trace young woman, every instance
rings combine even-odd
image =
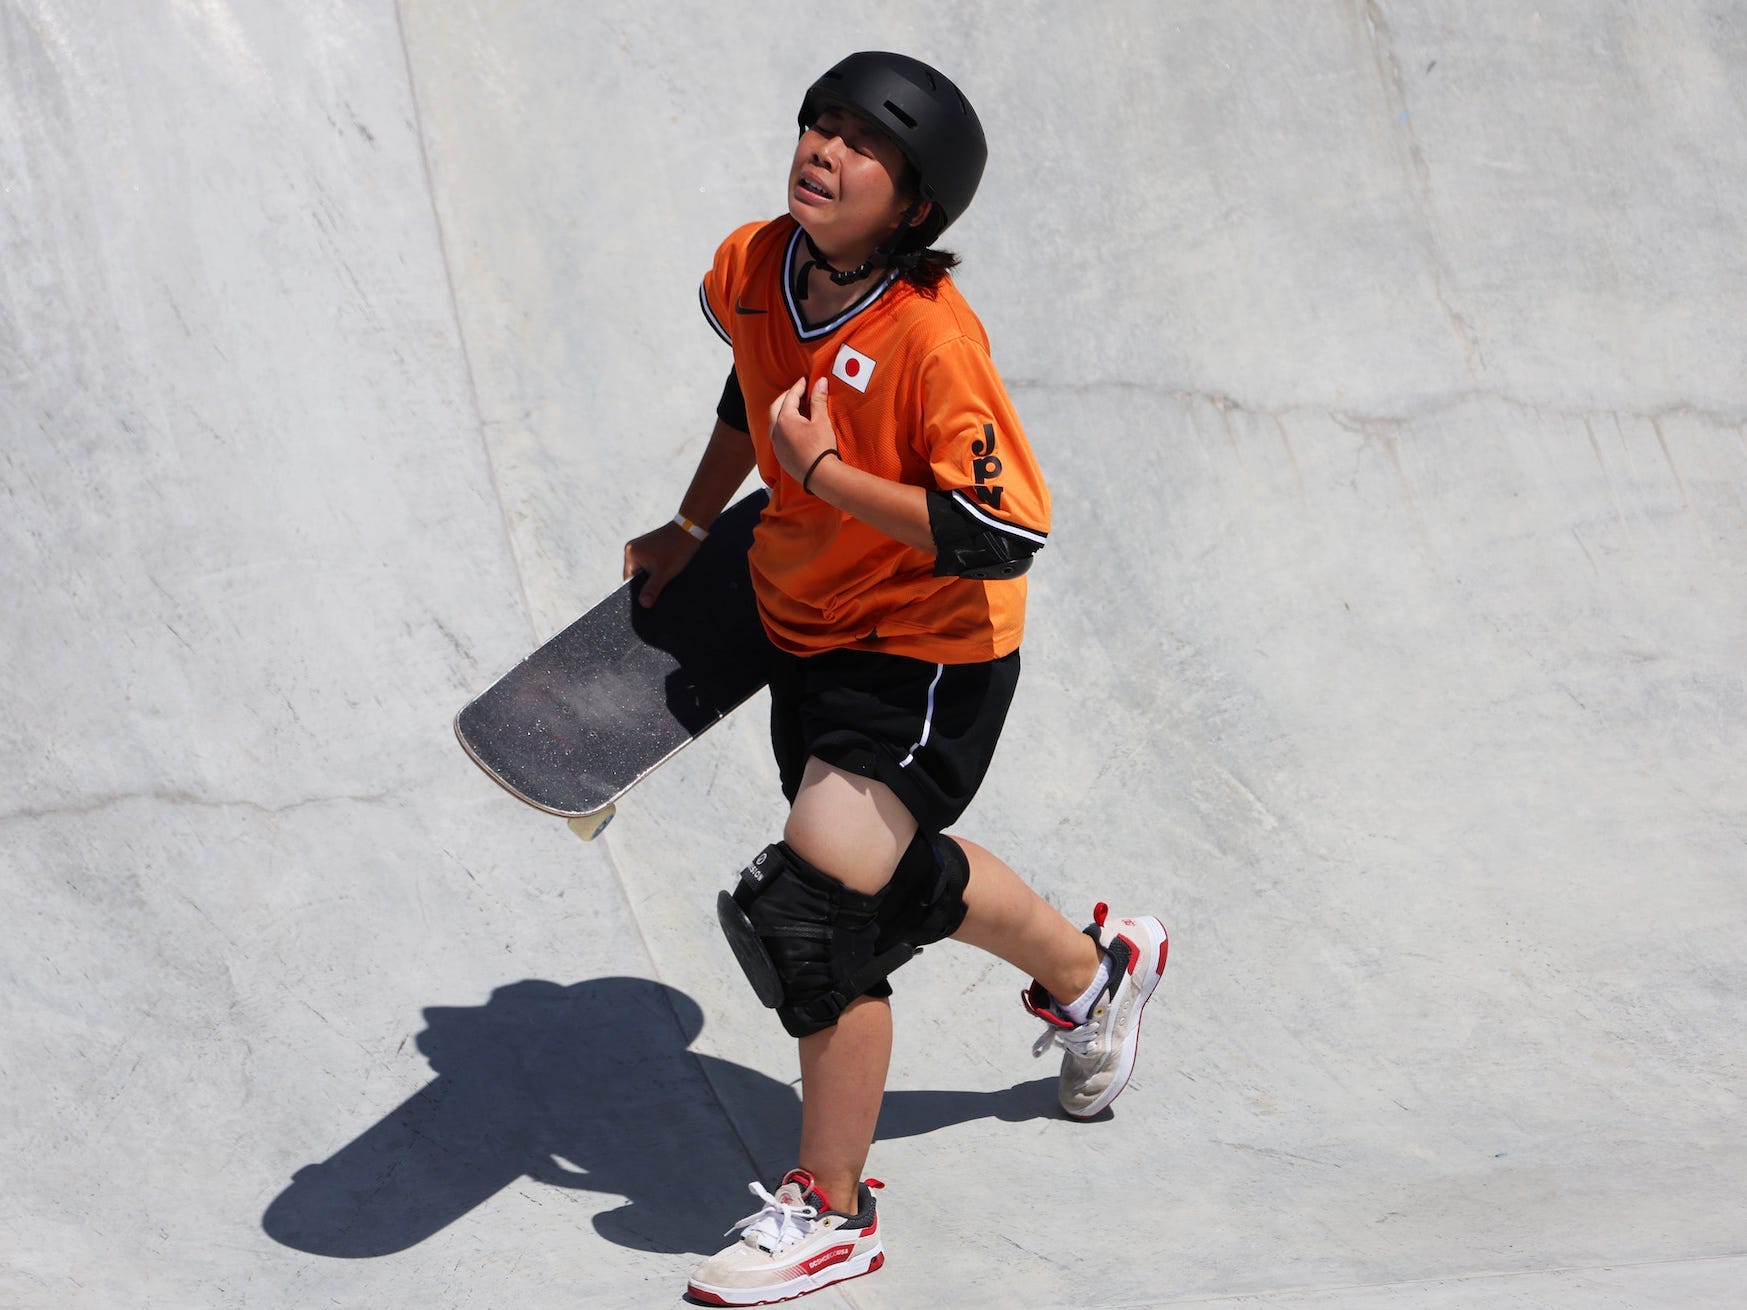
[[[787,1299],[878,1268],[884,1261],[872,1194],[862,1175],[878,1117],[893,1039],[886,976],[921,946],[948,937],[988,950],[1033,977],[1024,1004],[1048,1025],[1036,1051],[1063,1044],[1060,1104],[1074,1118],[1099,1114],[1129,1081],[1143,1008],[1165,967],[1167,933],[1154,917],[1113,919],[1098,905],[1093,926],[1078,931],[988,850],[944,833],[969,804],[989,765],[1018,676],[1029,561],[1049,532],[1049,492],[990,357],[986,333],[948,276],[957,258],[932,244],[971,201],[987,159],[982,129],[967,99],[938,71],[902,55],[865,51],[842,60],[806,92],[783,218],[741,227],[722,244],[700,290],[704,314],[735,355],[714,431],[674,520],[626,545],[625,572],[645,571],[644,603],[654,603],[754,466],[770,491],[749,558],[762,619],[777,653],[772,686],[772,743],[790,808],[781,841],[761,852],[717,906],[724,930],[756,992],[799,1041],[804,1117],[795,1165],[773,1193],[752,1183],[762,1209],[739,1223],[741,1239],[697,1268],[688,1291],[705,1304],[748,1305]]]

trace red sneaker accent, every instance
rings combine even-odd
[[[1073,1029],[1076,1025],[1056,1013],[1051,1007],[1052,997],[1042,985],[1034,981],[1028,989],[1022,990],[1022,1002],[1028,1013],[1058,1028]]]
[[[834,1209],[829,1200],[817,1185],[814,1177],[809,1171],[797,1167],[784,1175],[779,1187],[793,1183],[800,1188],[804,1204],[807,1194],[818,1196],[820,1203],[818,1209],[826,1211]]]
[[[825,1250],[783,1271],[784,1279],[791,1279],[803,1274],[811,1275],[828,1266],[845,1260],[853,1253],[855,1243],[849,1242]]]
[[[1161,942],[1158,955],[1156,970],[1157,974],[1161,976],[1166,967],[1169,941],[1168,943],[1168,936],[1165,941]]]
[[[1100,926],[1104,925],[1108,912],[1108,907],[1106,903],[1098,902],[1095,906],[1093,912],[1093,917],[1096,924]]]
[[[1119,934],[1117,940],[1124,942],[1128,947],[1128,958],[1126,970],[1132,977],[1135,973],[1139,958],[1139,950],[1134,941],[1125,934]]]

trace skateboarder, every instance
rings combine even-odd
[[[982,129],[967,99],[939,72],[903,55],[866,51],[843,59],[805,93],[783,217],[742,227],[723,242],[701,287],[702,311],[734,355],[710,441],[672,522],[627,544],[625,571],[646,571],[645,604],[684,568],[711,521],[755,466],[772,495],[753,539],[751,573],[765,629],[780,654],[772,685],[772,741],[789,810],[781,840],[761,851],[717,905],[724,930],[755,991],[799,1042],[804,1117],[794,1167],[742,1222],[740,1240],[698,1267],[687,1290],[706,1304],[747,1305],[787,1299],[876,1269],[884,1262],[872,1194],[864,1177],[893,1042],[887,975],[921,946],[950,937],[993,953],[1032,977],[1024,1004],[1047,1025],[1036,1051],[1064,1045],[1059,1102],[1075,1118],[1098,1115],[1129,1081],[1143,1008],[1165,967],[1166,931],[1154,917],[1115,918],[1101,904],[1082,933],[988,850],[944,833],[969,804],[989,765],[1019,673],[1028,564],[1049,533],[1049,493],[990,356],[986,333],[949,276],[958,259],[933,244],[972,200],[987,158]]]

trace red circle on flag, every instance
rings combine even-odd
[[[859,360],[851,357],[844,361],[844,371],[846,376],[852,378],[859,372],[860,366]]]

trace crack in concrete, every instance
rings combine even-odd
[[[1393,47],[1393,35],[1379,0],[1362,0],[1362,17],[1370,35],[1370,49],[1385,96],[1402,131],[1411,177],[1411,190],[1421,221],[1418,238],[1432,272],[1434,293],[1455,334],[1471,376],[1478,378],[1486,371],[1486,360],[1472,321],[1451,301],[1449,290],[1451,275],[1436,238],[1431,170],[1413,122],[1404,72]]]
[[[1733,429],[1742,439],[1747,451],[1747,409],[1732,410],[1718,405],[1680,400],[1653,407],[1575,407],[1528,399],[1502,391],[1472,389],[1427,396],[1410,410],[1394,413],[1376,413],[1317,403],[1263,404],[1241,400],[1228,393],[1132,379],[1098,379],[1080,382],[1061,382],[1032,378],[1012,378],[1007,381],[1008,392],[1061,392],[1075,395],[1132,392],[1164,398],[1184,406],[1208,405],[1224,413],[1234,412],[1258,418],[1321,417],[1363,433],[1399,429],[1421,419],[1441,415],[1475,404],[1494,403],[1543,418],[1549,416],[1576,423],[1625,418],[1655,425],[1673,418],[1689,418],[1720,429]]]
[[[469,397],[493,498],[498,505],[503,532],[531,635],[538,641],[540,635],[521,557],[488,432],[473,358],[456,287],[449,238],[444,225],[425,132],[423,111],[408,39],[403,5],[395,3],[396,34],[403,59],[404,70],[413,117],[412,127],[418,146],[421,169],[442,265],[452,321],[466,376]]]
[[[342,803],[377,805],[386,803],[389,798],[386,794],[353,795],[347,794],[309,798],[280,806],[272,806],[244,799],[216,799],[185,791],[123,792],[111,793],[61,805],[23,808],[0,814],[0,824],[40,819],[83,817],[135,801],[217,810],[241,809],[271,816],[280,816],[310,806]]]

